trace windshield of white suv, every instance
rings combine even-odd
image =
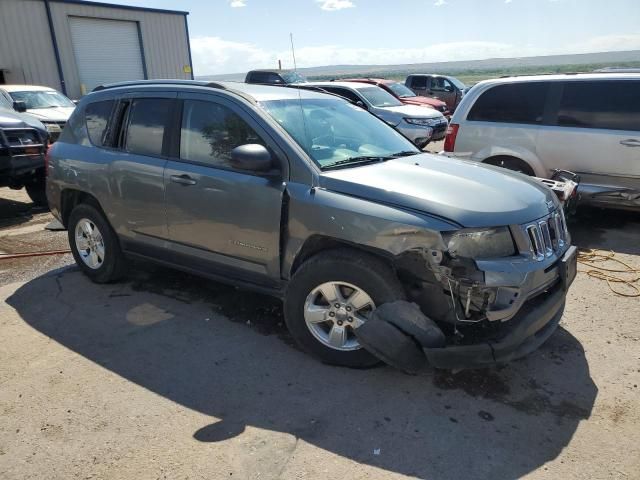
[[[403,84],[397,82],[386,84],[397,96],[401,98],[405,98],[416,97],[415,93]]]
[[[347,166],[385,160],[420,153],[418,149],[408,140],[383,122],[359,107],[337,98],[325,99],[286,99],[261,102],[260,106],[277,121],[305,152],[323,169],[341,166]]]
[[[307,82],[307,78],[302,75],[296,72],[285,72],[287,73],[282,73],[281,76],[285,81],[287,84],[303,83]]]
[[[7,108],[12,109],[13,107],[12,103],[2,94],[0,92],[0,108]]]
[[[381,88],[376,86],[371,86],[373,87],[359,88],[356,90],[369,102],[376,107],[387,107],[402,106],[403,104],[396,98]]]
[[[23,101],[26,105],[26,109],[38,109],[62,107],[75,107],[74,103],[66,97],[60,93],[55,91],[18,91],[9,93],[14,101]]]

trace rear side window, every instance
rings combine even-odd
[[[170,122],[170,117],[172,100],[168,99],[160,99],[147,98],[134,100],[130,108],[128,127],[125,138],[125,150],[129,152],[143,155],[156,156],[160,156],[162,153],[164,133]]]
[[[576,81],[565,83],[558,113],[558,125],[574,127],[640,131],[640,81]]]
[[[247,144],[265,144],[255,131],[239,116],[227,107],[213,102],[193,100],[185,100],[183,109],[180,148],[180,155],[182,159],[206,164],[216,167],[231,169],[231,151],[236,147]]]
[[[546,98],[549,85],[547,82],[532,82],[500,85],[494,87],[482,94],[476,101],[468,115],[466,120],[477,121],[532,124],[538,124],[542,122]]]
[[[410,84],[411,88],[426,88],[427,84],[427,77],[422,76],[418,76],[416,77],[412,77],[410,81]]]
[[[85,120],[88,134],[92,144],[96,146],[104,146],[107,140],[106,139],[107,128],[112,109],[115,102],[112,100],[107,100],[88,104],[85,109]]]

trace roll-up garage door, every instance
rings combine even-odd
[[[123,81],[144,79],[144,73],[138,27],[137,22],[74,17],[70,17],[70,25],[73,47],[83,93],[87,93],[97,86],[103,84]]]

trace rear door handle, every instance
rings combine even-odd
[[[186,174],[182,174],[184,175],[172,175],[171,174],[170,179],[172,182],[187,186],[190,185],[194,185],[198,182]]]
[[[632,139],[628,139],[620,141],[620,144],[625,146],[632,147],[640,147],[640,140]]]

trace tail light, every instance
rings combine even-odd
[[[452,152],[454,151],[456,139],[459,128],[459,124],[450,124],[447,129],[446,134],[444,145],[444,152]]]

